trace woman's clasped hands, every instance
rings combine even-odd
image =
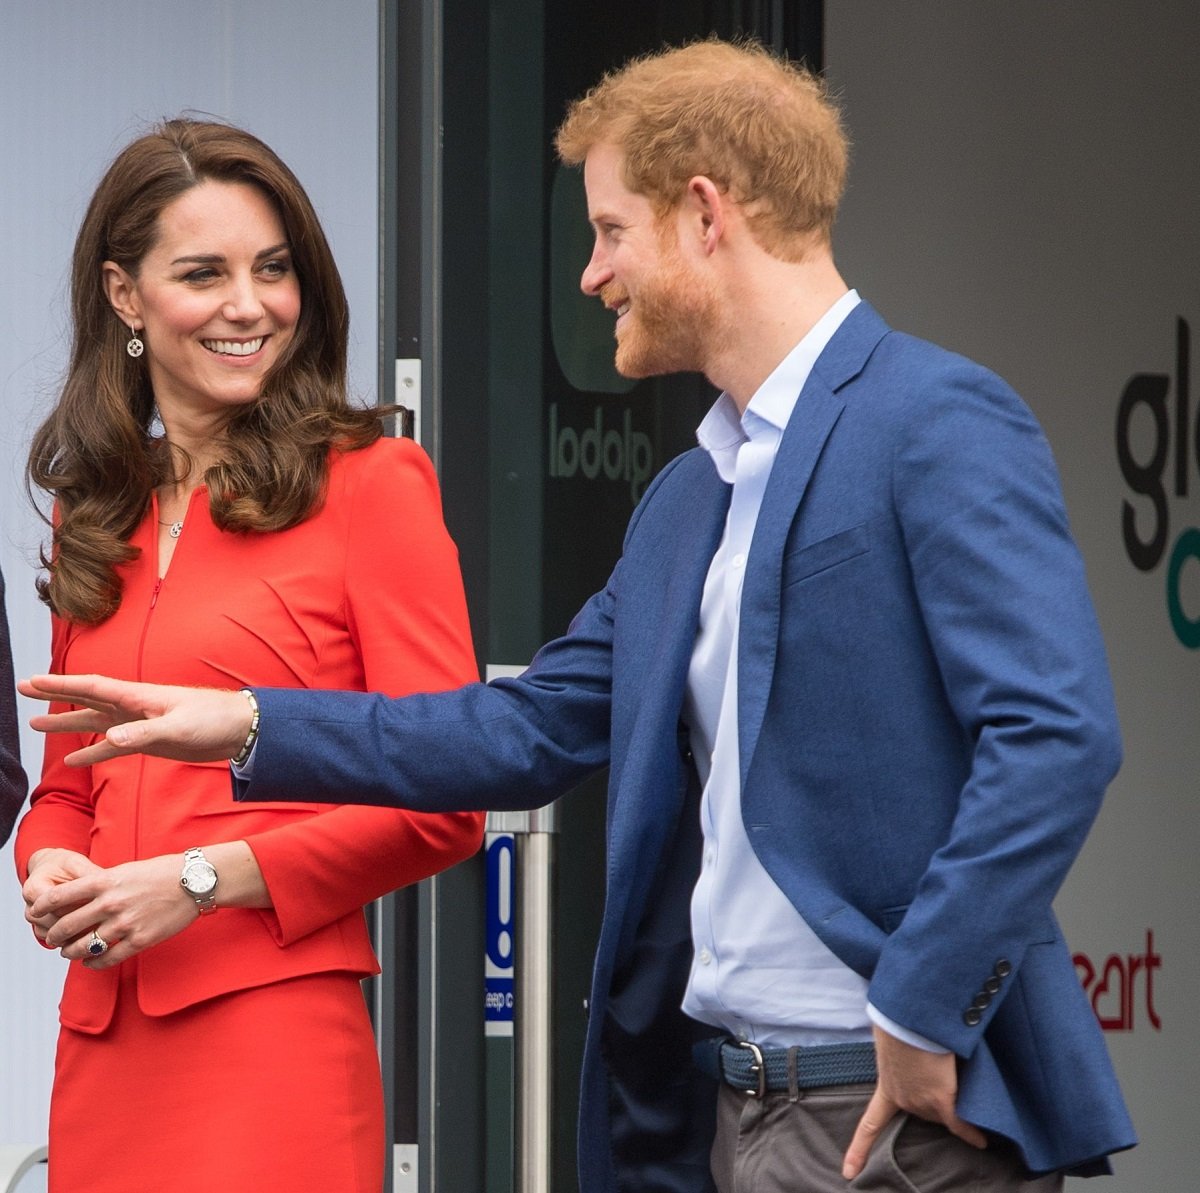
[[[194,901],[179,883],[183,855],[164,855],[103,868],[76,851],[55,848],[41,850],[30,859],[29,876],[22,889],[26,917],[44,948],[57,948],[68,960],[81,960],[89,969],[100,970],[112,967],[183,930],[199,916]]]

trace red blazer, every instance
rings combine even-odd
[[[456,551],[443,525],[436,479],[426,454],[410,441],[385,439],[359,452],[332,452],[326,497],[320,510],[291,530],[263,535],[222,532],[211,522],[204,488],[193,495],[167,576],[158,581],[156,502],[131,538],[140,556],[122,569],[123,595],[118,613],[95,628],[53,620],[53,669],[62,672],[107,674],[150,682],[229,688],[248,685],[369,690],[398,695],[452,688],[477,677]],[[149,1015],[164,1015],[218,995],[299,975],[335,970],[367,975],[378,972],[361,909],[370,900],[456,863],[479,848],[483,814],[429,814],[312,802],[298,788],[294,801],[258,806],[233,803],[228,766],[130,756],[80,770],[66,767],[61,758],[85,742],[79,734],[49,736],[42,778],[18,831],[15,860],[23,877],[31,854],[42,847],[70,847],[104,866],[226,841],[245,840],[254,852],[275,906],[270,910],[223,908],[135,958],[139,1007]],[[110,1021],[117,993],[117,970],[94,972],[72,962],[61,1006],[61,1022],[79,1031],[101,1033]]]

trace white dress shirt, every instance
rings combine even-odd
[[[871,1020],[908,1042],[935,1051],[945,1050],[891,1021],[866,1003],[866,983],[823,944],[768,875],[749,845],[741,817],[737,711],[737,638],[742,581],[759,509],[783,431],[817,357],[860,299],[854,290],[839,299],[758,389],[741,418],[731,397],[722,393],[697,430],[698,440],[712,457],[721,479],[734,486],[724,534],[708,571],[702,598],[700,628],[691,660],[684,709],[692,751],[703,787],[701,817],[705,844],[701,874],[692,898],[693,966],[682,1008],[694,1018],[721,1027],[735,1036],[769,1046],[869,1040]],[[256,745],[244,765],[230,764],[237,779],[252,778]]]
[[[852,290],[836,302],[757,390],[741,417],[731,397],[722,393],[697,431],[699,442],[710,454],[721,479],[733,486],[724,533],[710,566],[703,591],[699,630],[690,664],[684,714],[703,791],[701,809],[704,849],[701,871],[690,905],[695,956],[682,1008],[692,1017],[768,1047],[869,1040],[872,1033],[866,998],[867,983],[823,944],[766,872],[750,845],[742,820],[737,717],[738,628],[742,585],[760,507],[782,435],[815,361],[860,297]],[[925,1043],[878,1016],[881,1025],[914,1043]]]

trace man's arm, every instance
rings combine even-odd
[[[922,415],[902,428],[894,455],[893,493],[920,610],[942,685],[974,755],[948,839],[932,858],[900,926],[889,936],[871,980],[869,999],[884,1016],[951,1051],[941,1055],[921,1051],[875,1027],[879,1084],[845,1157],[845,1176],[857,1176],[881,1127],[900,1110],[940,1123],[967,1142],[983,1147],[984,1137],[957,1114],[958,1060],[970,1056],[1014,982],[1029,945],[1055,935],[1050,906],[1089,829],[1121,755],[1113,699],[1103,648],[1077,550],[1071,538],[1050,450],[1032,416],[1002,381],[964,362],[961,375],[949,375],[922,395]]]
[[[613,589],[620,565],[607,588],[587,602],[565,636],[543,647],[522,677],[394,700],[372,693],[256,689],[261,712],[252,779],[238,784],[237,798],[373,804],[433,811],[531,807],[550,802],[608,763],[611,699],[611,654]],[[89,765],[118,755],[140,752],[187,761],[214,761],[237,756],[253,723],[251,706],[242,693],[130,683],[103,676],[35,676],[18,685],[25,695],[83,706],[71,712],[40,715],[30,721],[35,729],[103,734],[105,739],[68,756],[71,765]]]
[[[1120,760],[1120,741],[1106,657],[1079,554],[1070,533],[1050,448],[1030,412],[998,378],[966,363],[924,394],[924,419],[903,429],[895,453],[893,488],[918,605],[941,683],[972,755],[948,838],[932,857],[899,927],[888,938],[871,981],[869,999],[886,1017],[968,1058],[1009,991],[1029,945],[1056,937],[1051,904],[1082,845]]]
[[[40,714],[30,719],[31,727],[44,733],[71,732],[102,735],[101,741],[67,755],[66,760],[71,766],[86,766],[125,754],[143,753],[190,762],[219,761],[237,756],[249,733],[253,712],[243,693],[140,683],[93,675],[38,675],[18,682],[18,690],[29,698],[81,706],[68,712]]]
[[[611,595],[607,589],[588,601],[564,637],[542,647],[523,676],[469,685],[454,692],[411,696],[395,702],[376,694],[340,694],[335,702],[316,691],[270,690],[259,693],[262,712],[251,780],[239,785],[238,798],[265,800],[299,798],[401,806],[427,811],[537,807],[550,802],[608,763],[611,714]]]

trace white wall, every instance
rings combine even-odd
[[[1166,613],[1166,562],[1146,574],[1132,567],[1121,541],[1121,505],[1128,498],[1139,511],[1139,532],[1149,538],[1150,504],[1130,494],[1116,461],[1115,430],[1118,402],[1128,379],[1139,372],[1174,374],[1176,317],[1188,319],[1200,347],[1200,157],[1194,152],[1200,105],[1196,76],[1200,7],[1192,0],[1166,0],[1139,6],[1118,0],[827,0],[828,77],[842,96],[855,148],[851,187],[835,240],[844,274],[894,324],[977,358],[1010,379],[1043,421],[1059,461],[1072,523],[1085,555],[1116,682],[1127,756],[1098,824],[1058,904],[1070,942],[1095,968],[1096,1008],[1112,1023],[1107,1035],[1143,1143],[1117,1161],[1113,1193],[1192,1193],[1192,1093],[1200,1059],[1192,997],[1200,985],[1200,923],[1197,900],[1200,651],[1183,646]],[[1200,526],[1200,468],[1195,423],[1200,397],[1200,368],[1193,363],[1188,495],[1171,495],[1168,552],[1185,528]],[[1181,573],[1181,599],[1188,618],[1200,621],[1200,560],[1191,559]],[[1144,409],[1133,422],[1135,458],[1144,463],[1153,455],[1153,425]],[[1152,999],[1145,967],[1147,932],[1153,934]],[[1121,989],[1132,992],[1123,1015]]]
[[[376,0],[120,0],[11,0],[0,11],[0,144],[3,154],[0,221],[0,559],[8,589],[8,607],[18,675],[43,669],[48,659],[47,616],[32,592],[33,566],[42,532],[23,493],[22,467],[29,436],[48,408],[64,364],[67,344],[66,302],[69,255],[82,210],[110,159],[151,121],[187,110],[214,114],[245,126],[268,142],[293,168],[312,196],[342,271],[352,310],[352,385],[356,394],[372,401],[376,366],[377,266],[378,17]],[[36,946],[24,922],[8,846],[0,857],[0,1142],[44,1142],[58,996],[64,961]],[[27,769],[37,771],[41,746],[28,731],[22,745]]]

